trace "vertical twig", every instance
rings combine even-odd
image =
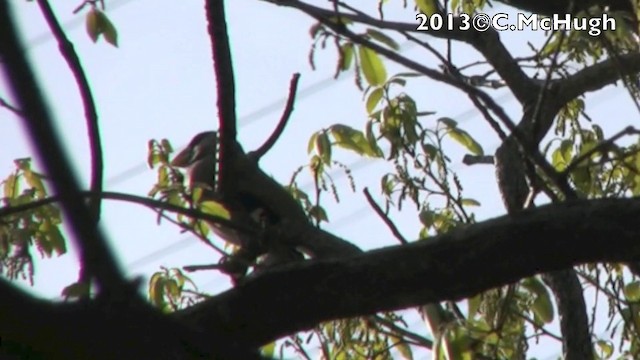
[[[61,54],[67,63],[75,79],[83,105],[88,135],[91,157],[91,175],[90,186],[91,192],[96,195],[90,198],[89,205],[89,209],[93,219],[96,224],[99,222],[101,209],[101,198],[97,195],[103,190],[103,175],[104,169],[102,147],[96,105],[86,75],[73,45],[67,37],[54,14],[52,8],[47,0],[36,0],[46,21],[53,35],[56,40]],[[90,281],[86,269],[83,263],[80,272],[80,281]]]

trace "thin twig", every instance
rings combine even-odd
[[[232,180],[229,175],[231,168],[225,165],[230,163],[234,148],[236,144],[237,132],[236,121],[235,82],[224,7],[224,0],[206,0],[205,7],[209,34],[212,48],[217,94],[218,115],[220,138],[219,174],[218,179],[217,190],[222,193],[229,188]]]
[[[287,102],[284,111],[276,128],[271,135],[260,148],[249,154],[255,161],[259,161],[261,157],[265,155],[274,145],[282,134],[291,115],[294,109],[295,100],[300,74],[295,72],[290,82],[289,92]]]
[[[409,243],[406,239],[400,232],[396,226],[393,222],[384,212],[375,201],[372,197],[368,189],[364,187],[363,192],[367,200],[370,205],[379,216],[382,220],[387,226],[399,242],[403,244],[407,244]]]
[[[466,154],[463,158],[462,162],[466,165],[487,164],[494,164],[494,156],[490,155],[474,155]]]
[[[95,102],[86,75],[73,45],[66,36],[51,7],[47,0],[36,0],[46,21],[53,35],[57,42],[60,53],[66,62],[75,79],[80,95],[84,109],[85,120],[87,128],[91,157],[91,176],[90,185],[91,191],[97,194],[102,191],[103,185],[103,175],[104,171],[103,156],[100,132],[98,124],[98,117]],[[99,222],[101,209],[101,199],[97,197],[89,199],[89,210],[92,217],[96,224]],[[91,280],[86,268],[85,264],[81,264],[79,279],[83,282],[87,282]]]
[[[52,33],[57,42],[60,51],[75,79],[80,95],[83,104],[91,155],[91,173],[90,188],[92,192],[97,193],[101,192],[103,187],[103,174],[104,170],[103,155],[96,105],[93,96],[87,77],[74,47],[65,34],[60,24],[56,18],[50,5],[47,0],[36,0]],[[90,199],[89,205],[91,213],[97,223],[99,221],[101,208],[100,197]]]
[[[103,192],[98,195],[103,199],[122,201],[142,205],[157,210],[164,210],[191,217],[197,219],[219,224],[248,234],[258,236],[256,230],[248,226],[231,221],[222,217],[208,214],[195,209],[185,208],[149,198],[142,197],[134,195],[115,192]],[[6,207],[0,208],[0,219],[7,216],[30,210],[46,205],[57,202],[62,202],[64,199],[60,196],[53,196],[22,205],[13,207]],[[84,198],[89,198],[96,195],[88,191],[80,191],[78,195],[81,203]]]
[[[15,114],[16,116],[21,117],[23,116],[22,111],[21,111],[17,108],[14,106],[10,104],[4,99],[0,97],[0,107],[6,108],[8,110]]]
[[[207,270],[220,270],[224,268],[224,264],[209,264],[207,265],[196,265],[184,266],[181,268],[185,271],[189,272],[193,272]]]
[[[385,327],[391,331],[404,337],[409,338],[424,347],[429,349],[433,349],[433,341],[426,338],[399,326],[394,322],[390,320],[386,319],[379,315],[372,316],[376,322]]]
[[[632,126],[627,126],[622,130],[617,133],[610,138],[601,142],[593,148],[581,155],[574,159],[561,173],[564,176],[566,176],[578,166],[582,162],[597,152],[601,151],[609,147],[616,141],[622,137],[626,135],[638,134],[640,132]]]
[[[225,251],[221,249],[209,240],[209,239],[190,227],[185,224],[170,217],[166,215],[160,210],[156,210],[159,216],[173,224],[181,228],[182,230],[191,232],[194,235],[199,239],[206,245],[210,247],[221,255],[225,256],[229,255]]]

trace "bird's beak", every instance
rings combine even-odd
[[[171,162],[171,165],[177,167],[187,167],[192,164],[193,160],[193,153],[192,148],[188,147],[183,150],[177,154]]]

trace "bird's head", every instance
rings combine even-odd
[[[185,149],[179,152],[171,162],[171,166],[188,168],[198,161],[199,161],[206,157],[211,157],[215,159],[216,155],[217,140],[217,132],[213,131],[208,131],[197,134],[190,142]]]
[[[217,156],[216,152],[217,142],[217,134],[214,130],[197,134],[185,148],[177,154],[171,162],[171,166],[186,168],[188,174],[190,187],[193,188],[197,184],[206,188],[215,189],[215,177]]]

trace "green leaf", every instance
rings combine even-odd
[[[361,70],[370,86],[378,86],[383,85],[387,78],[386,70],[378,54],[373,50],[364,46],[358,46]]]
[[[53,249],[51,245],[47,240],[46,235],[45,235],[41,233],[36,233],[34,237],[34,241],[38,250],[40,251],[41,255],[48,257],[50,257]]]
[[[4,197],[11,199],[12,199],[18,196],[20,191],[20,185],[19,187],[20,182],[18,182],[18,178],[15,174],[11,174],[5,179],[4,184]]]
[[[53,250],[55,250],[58,255],[62,255],[66,253],[67,249],[65,239],[60,230],[58,226],[52,226],[47,233],[48,239],[52,246]]]
[[[596,139],[598,142],[603,140],[604,139],[604,135],[603,131],[601,127],[595,124],[592,125],[592,126]]]
[[[477,295],[468,299],[468,319],[473,319],[474,317],[478,312],[480,308],[480,306],[482,302],[482,297],[481,295]]]
[[[422,143],[422,147],[423,151],[427,156],[430,159],[435,159],[438,154],[439,151],[438,150],[434,145],[426,143]]]
[[[167,279],[165,283],[165,288],[168,294],[169,294],[174,298],[179,298],[181,294],[181,290],[176,281],[176,280],[171,279]]]
[[[568,165],[571,161],[573,153],[573,142],[570,140],[563,140],[558,148],[553,152],[552,157],[552,164],[557,171],[563,171]]]
[[[368,98],[367,96],[366,107],[367,113],[370,115],[379,103],[382,98],[384,94],[384,89],[379,87],[378,87],[369,93]]]
[[[307,153],[309,154],[315,149],[316,143],[316,138],[319,136],[317,135],[321,132],[316,132],[312,134],[308,142]]]
[[[485,154],[481,146],[465,131],[456,127],[449,127],[448,135],[454,140],[461,144],[468,150],[474,154],[480,156]]]
[[[192,202],[195,203],[199,203],[199,202],[202,197],[203,189],[200,187],[194,187],[192,191]]]
[[[468,198],[469,199],[462,199],[461,201],[462,205],[471,206],[481,206],[481,205],[477,200]]]
[[[413,360],[413,354],[411,348],[408,343],[401,338],[391,335],[389,335],[390,345],[398,351],[404,359],[409,360]]]
[[[154,145],[153,147],[152,144],[153,140],[149,142],[149,146],[147,159],[147,163],[150,169],[154,169],[155,165],[160,162],[160,156],[157,151],[157,150]]]
[[[415,0],[417,6],[420,11],[425,14],[429,16],[433,15],[439,11],[439,7],[437,1],[435,0]]]
[[[425,209],[426,210],[421,211],[419,215],[420,222],[427,228],[429,228],[433,226],[436,218],[435,214],[433,211]]]
[[[276,346],[276,342],[275,341],[261,347],[260,350],[261,355],[266,358],[269,359],[273,358],[274,356]]]
[[[118,47],[118,34],[116,29],[112,22],[108,18],[105,14],[101,12],[100,20],[104,38],[109,43],[115,47]]]
[[[319,206],[312,206],[309,210],[309,215],[311,216],[315,219],[320,222],[322,221],[329,222],[328,217],[326,212],[323,207]]]
[[[571,171],[570,175],[571,179],[576,186],[578,190],[579,190],[583,193],[589,193],[591,188],[592,182],[592,178],[591,173],[588,166],[579,166]]]
[[[89,36],[94,43],[96,42],[100,35],[103,35],[107,42],[116,47],[118,46],[118,36],[116,28],[106,15],[101,11],[96,8],[92,8],[87,14],[86,21],[86,30]]]
[[[631,302],[636,302],[640,301],[640,283],[639,281],[635,281],[626,285],[625,286],[623,291],[626,299]]]
[[[339,146],[346,149],[354,151],[361,155],[366,155],[374,157],[378,155],[369,145],[367,140],[362,132],[345,125],[337,124],[330,127],[331,134],[335,140],[335,145]]]
[[[387,35],[377,30],[370,28],[368,29],[367,30],[367,35],[373,39],[374,39],[393,49],[394,50],[398,50],[399,46],[396,41]]]
[[[200,210],[204,213],[220,217],[229,220],[231,217],[230,213],[223,205],[219,203],[214,201],[208,200],[209,201],[204,201],[200,203]]]
[[[531,277],[526,279],[522,282],[523,286],[531,292],[535,297],[532,306],[532,310],[537,318],[541,320],[545,323],[550,323],[554,318],[554,310],[550,295],[547,289],[541,281],[534,277]]]
[[[350,68],[353,61],[354,53],[353,44],[351,43],[347,43],[341,46],[341,56],[342,56],[340,60],[340,69],[344,71],[349,69]]]
[[[170,143],[167,139],[162,139],[160,144],[163,149],[164,152],[168,153],[172,153],[173,151],[173,149]]]
[[[175,278],[178,283],[178,285],[182,288],[186,282],[192,286],[192,287],[197,288],[194,282],[187,276],[185,276],[183,272],[179,269],[174,269],[175,271]]]
[[[614,347],[612,343],[608,341],[600,340],[599,339],[596,343],[597,346],[600,351],[601,355],[602,358],[607,359],[611,357],[613,353],[614,349]]]
[[[149,284],[149,297],[153,305],[163,310],[166,304],[165,304],[163,289],[164,291],[164,281],[166,280],[164,272],[157,272],[152,275]]]
[[[393,176],[389,174],[385,174],[381,179],[381,187],[382,193],[388,196],[389,196],[393,193],[393,189],[394,185]]]
[[[101,30],[99,25],[98,14],[98,10],[93,7],[87,14],[85,23],[87,32],[92,41],[95,43],[101,33]]]
[[[321,131],[316,138],[316,142],[315,146],[317,154],[322,160],[325,165],[330,165],[332,157],[332,146],[328,135],[325,131]]]
[[[373,132],[373,123],[372,121],[368,121],[365,130],[365,135],[370,147],[376,154],[376,156],[382,158],[384,154],[383,153],[379,146],[375,136]]]
[[[450,129],[452,128],[456,128],[458,124],[456,121],[450,118],[446,117],[441,117],[443,118],[440,118],[436,121],[443,123],[446,127]]]
[[[31,187],[35,189],[37,194],[40,199],[46,196],[46,191],[40,175],[30,170],[25,170],[23,174],[26,182]]]

